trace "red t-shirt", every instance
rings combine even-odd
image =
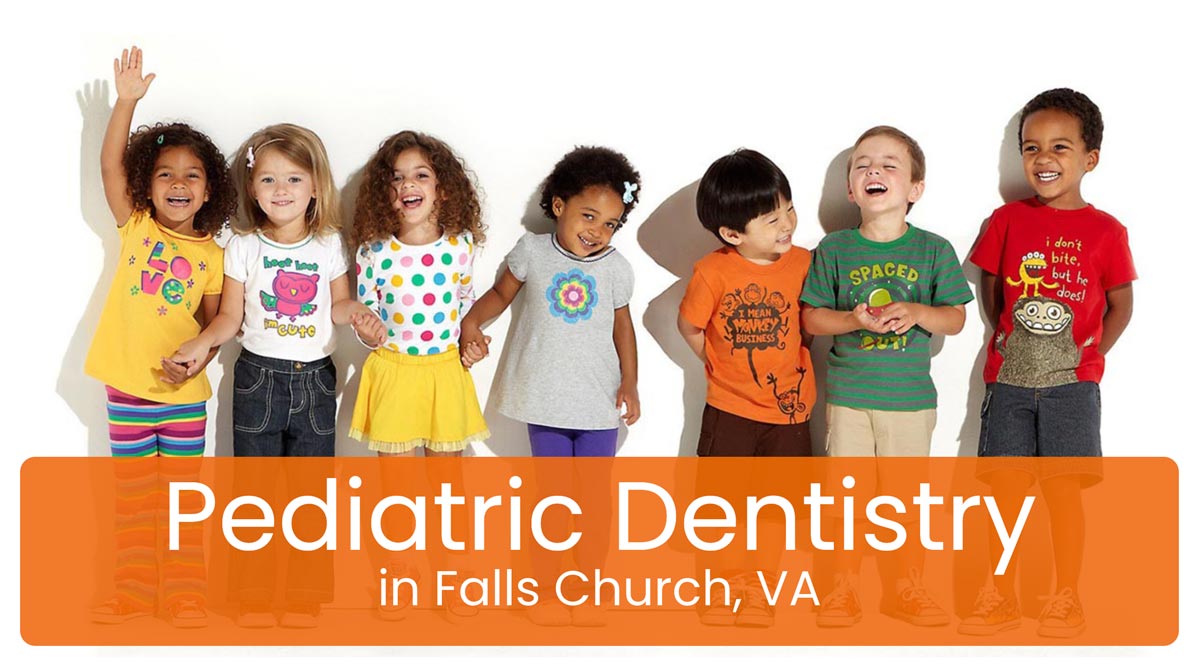
[[[1035,197],[1001,206],[992,214],[988,226],[968,259],[986,272],[996,275],[1003,289],[998,331],[988,348],[984,380],[1024,387],[1049,387],[1080,381],[1100,382],[1105,360],[1098,350],[1108,290],[1133,281],[1137,277],[1129,247],[1127,229],[1114,218],[1090,205],[1078,210],[1061,210],[1043,205]]]

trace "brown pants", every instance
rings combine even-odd
[[[750,420],[718,409],[706,404],[702,418],[701,430],[697,448],[697,456],[759,457],[766,456],[812,456],[812,442],[808,420],[795,424],[773,424]]]

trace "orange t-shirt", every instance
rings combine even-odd
[[[802,342],[800,297],[811,262],[811,254],[807,249],[795,247],[770,265],[758,265],[744,258],[732,247],[725,247],[706,256],[696,263],[680,308],[681,316],[694,326],[704,329],[707,384],[707,403],[717,409],[759,422],[779,424],[798,423],[809,420],[816,396],[815,382],[809,349]]]

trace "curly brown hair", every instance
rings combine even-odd
[[[435,137],[412,131],[402,131],[384,140],[364,168],[363,179],[359,189],[354,214],[354,235],[355,245],[384,239],[399,232],[402,216],[394,207],[396,193],[392,184],[395,161],[406,150],[415,148],[420,150],[435,172],[439,196],[435,211],[436,220],[447,235],[458,235],[469,231],[477,245],[484,243],[486,226],[482,223],[479,189],[472,173],[447,144]]]
[[[160,152],[167,148],[177,146],[188,148],[203,164],[207,185],[208,198],[197,212],[193,221],[193,230],[218,236],[236,210],[237,195],[225,158],[220,150],[208,136],[183,123],[158,123],[152,126],[141,126],[131,135],[123,159],[130,201],[135,210],[142,211],[148,210],[152,216],[156,216],[150,193],[154,166]]]

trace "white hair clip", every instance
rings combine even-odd
[[[634,201],[634,192],[636,192],[638,188],[638,184],[625,181],[624,183],[625,191],[622,197],[623,203],[628,205]]]
[[[253,169],[255,162],[254,151],[253,146],[247,146],[247,169]]]

